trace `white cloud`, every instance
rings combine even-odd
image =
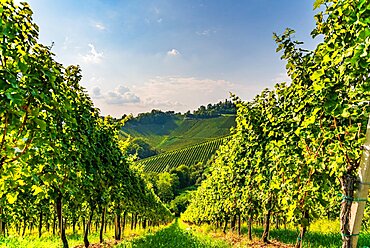
[[[214,29],[204,29],[206,30],[197,31],[196,34],[200,36],[211,36],[209,35],[214,34],[218,32]]]
[[[126,87],[122,85],[119,85],[116,89],[117,92],[121,94],[124,94],[130,91],[129,88]]]
[[[103,84],[104,79],[102,77],[96,76],[98,75],[93,74],[87,81],[92,84],[95,85],[99,85]]]
[[[160,18],[156,21],[159,23],[160,23],[164,20],[161,18]]]
[[[156,7],[154,7],[153,10],[155,13],[155,14],[159,15],[157,14],[160,14],[160,9]]]
[[[229,92],[236,92],[242,86],[233,84],[225,80],[202,79],[191,77],[156,77],[150,80],[141,86],[132,87],[133,89],[138,96],[143,99],[141,103],[149,109],[155,107],[177,111],[185,111],[195,109],[201,105],[210,103],[214,103],[229,97]]]
[[[90,52],[85,55],[82,56],[82,58],[84,61],[84,62],[92,64],[99,64],[102,60],[103,56],[103,52],[97,52],[94,45],[92,44],[88,44],[89,48],[90,46]]]
[[[124,86],[121,85],[112,91],[109,91],[105,94],[102,93],[100,87],[93,87],[91,90],[91,97],[94,99],[102,99],[106,104],[117,105],[121,105],[133,103],[140,103],[140,98],[132,92],[131,93],[130,89]]]
[[[167,52],[167,55],[175,57],[175,56],[179,56],[180,54],[180,52],[178,50],[174,49],[170,50]]]
[[[103,97],[103,95],[101,93],[101,88],[96,86],[97,87],[93,87],[91,90],[91,97],[95,99],[99,99]]]
[[[226,80],[218,80],[206,78],[185,77],[175,76],[159,76],[147,80],[142,84],[133,85],[129,87],[126,85],[120,85],[113,89],[102,90],[98,87],[91,88],[89,91],[97,107],[102,110],[103,115],[110,114],[117,117],[121,116],[125,113],[132,113],[136,114],[150,111],[153,109],[160,109],[164,111],[172,110],[178,112],[184,112],[196,109],[200,106],[210,103],[215,103],[230,97],[229,92],[237,93],[241,97],[243,92],[254,91],[244,85],[232,83]]]
[[[127,92],[123,94],[119,94],[118,92],[112,91],[107,93],[109,94],[108,95],[105,101],[109,104],[120,105],[131,103],[138,103],[140,102],[140,98],[133,93],[131,92]]]
[[[148,98],[147,98],[142,101],[143,105],[144,106],[152,108],[163,107],[168,108],[172,109],[171,108],[184,106],[184,104],[182,104],[176,101],[164,100],[154,99],[150,97]]]
[[[107,30],[107,28],[105,24],[99,21],[94,20],[90,20],[90,26],[95,29],[99,31],[103,31]]]
[[[95,28],[102,31],[106,30],[106,26],[104,24],[100,23],[95,23],[94,26]]]

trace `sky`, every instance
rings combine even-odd
[[[170,110],[181,112],[197,109],[201,105],[205,105],[229,98],[231,92],[237,95],[244,100],[250,100],[265,88],[271,88],[277,82],[289,81],[285,71],[285,62],[280,59],[281,54],[276,53],[276,45],[272,37],[273,32],[280,34],[288,27],[296,30],[295,38],[305,42],[304,48],[313,49],[318,42],[310,37],[310,33],[315,26],[313,4],[314,0],[234,0],[101,0],[27,0],[34,12],[33,19],[40,28],[39,41],[45,45],[54,44],[52,50],[56,55],[56,60],[66,66],[73,64],[81,66],[83,78],[81,82],[102,114],[119,117],[125,114],[147,112],[153,109]]]

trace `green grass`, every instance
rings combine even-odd
[[[154,233],[143,236],[135,239],[130,242],[123,242],[116,247],[120,248],[160,248],[218,248],[229,247],[226,243],[220,240],[216,240],[200,234],[186,229],[177,220],[168,227]]]
[[[21,237],[12,232],[6,237],[0,237],[0,248],[61,248],[62,244],[59,236],[45,231],[39,240],[37,232],[35,229],[32,233],[27,233],[26,237]],[[139,227],[131,231],[129,226],[126,226],[123,239],[129,240],[136,236],[143,236],[151,231],[155,231],[159,230],[163,228],[163,226],[156,227],[152,227],[145,229]],[[83,237],[82,230],[78,230],[78,233],[72,235],[72,230],[68,228],[67,233],[67,237],[68,243],[70,248],[83,244]],[[99,243],[99,232],[96,232],[95,225],[92,229],[93,232],[89,234],[89,240],[90,244],[94,244]],[[107,232],[103,236],[105,241],[112,241],[114,234],[114,228],[108,228]]]
[[[323,219],[316,221],[310,225],[310,230],[305,234],[303,248],[337,248],[342,246],[341,236],[339,233],[339,221],[332,221]],[[290,228],[284,229],[285,228],[276,229],[272,227],[269,238],[271,240],[276,240],[282,243],[294,245],[296,243],[299,231]],[[192,226],[192,230],[196,230],[202,233],[211,233],[215,236],[222,237],[224,236],[221,229],[216,229],[214,225],[203,224],[200,226]],[[370,247],[370,232],[364,228],[359,237],[358,248],[366,248]],[[247,228],[246,224],[242,226],[242,237],[238,245],[244,247],[254,247],[246,244],[250,242],[247,238]],[[253,243],[261,239],[263,231],[263,227],[254,227],[252,232],[253,236]],[[230,234],[229,231],[226,236]]]
[[[25,248],[56,248],[63,247],[59,236],[55,235],[48,234],[44,234],[39,240],[37,234],[27,236],[23,237],[16,236],[0,237],[0,248],[18,248],[20,247]],[[83,234],[71,234],[66,236],[70,247],[73,247],[80,244],[83,244]],[[89,235],[89,239],[90,243],[95,243],[99,242],[99,233],[94,233],[91,235]],[[104,235],[106,240],[109,236]]]
[[[206,163],[217,150],[227,137],[222,138],[214,139],[210,141],[202,143],[188,147],[176,150],[171,152],[163,153],[141,160],[138,162],[144,166],[144,171],[149,172],[158,172],[168,171],[181,165],[185,165],[189,166],[199,163],[197,162]]]
[[[322,248],[337,248],[342,246],[341,236],[338,232],[336,233],[322,233],[310,231],[305,235],[304,239],[304,243],[303,247]],[[273,229],[270,233],[270,239],[274,239],[287,244],[295,244],[298,236],[298,231],[291,230],[277,229]],[[370,233],[364,233],[360,234],[358,246],[360,248],[370,245]],[[263,230],[262,228],[254,229],[254,234],[256,238],[260,238],[262,236]],[[246,228],[242,233],[247,233]]]
[[[180,247],[199,248],[208,247],[212,248],[231,247],[224,241],[217,238],[212,238],[208,233],[214,231],[214,227],[205,224],[198,228],[190,228],[185,224],[178,220],[166,227],[150,228],[145,229],[130,230],[126,227],[124,241],[116,247],[119,248],[164,247],[172,248]],[[338,230],[339,225],[338,221],[319,220],[311,224],[310,231],[305,235],[303,248],[336,248],[342,246],[341,237]],[[7,237],[0,237],[0,248],[57,248],[62,247],[59,236],[53,236],[45,232],[40,240],[35,232],[31,234],[23,238],[15,235],[11,235]],[[291,229],[278,229],[272,228],[270,235],[270,240],[277,240],[286,244],[295,244],[299,231]],[[370,247],[370,231],[363,230],[359,237],[358,248]],[[70,247],[83,244],[83,238],[82,234],[75,234],[67,233],[67,237]],[[260,239],[263,231],[262,227],[257,227],[253,229],[253,235],[254,239]],[[97,231],[89,235],[89,239],[90,243],[99,243],[99,235]],[[112,239],[113,234],[113,230],[109,230],[104,236],[105,240]],[[241,232],[246,238],[247,230],[244,225]],[[218,230],[219,234],[223,231]],[[203,231],[195,231],[199,229]]]
[[[182,148],[228,135],[231,127],[235,126],[235,116],[231,115],[221,116],[216,118],[204,119],[185,119],[182,117],[176,116],[162,124],[139,124],[139,125],[127,123],[122,129],[122,135],[126,138],[129,134],[133,137],[140,137],[146,139],[149,144],[159,150],[167,152]]]
[[[336,248],[342,246],[341,236],[339,232],[340,228],[339,220],[334,221],[332,220],[320,219],[322,220],[317,220],[310,225],[309,230],[306,234],[304,238],[304,248]],[[287,244],[295,244],[298,236],[299,231],[289,228],[285,229],[283,228],[279,229],[271,228],[270,235],[270,239],[274,239]],[[359,241],[358,246],[360,248],[366,247],[370,247],[370,232],[363,230],[359,237]],[[258,227],[253,230],[254,238],[261,238],[263,231],[262,227]],[[243,226],[242,233],[247,234],[247,228]]]

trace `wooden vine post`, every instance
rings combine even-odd
[[[358,172],[358,186],[354,194],[354,198],[358,200],[352,203],[351,209],[350,226],[350,230],[353,236],[351,236],[352,242],[352,246],[353,248],[357,247],[358,239],[358,235],[361,230],[361,226],[365,208],[367,198],[368,198],[370,179],[370,117],[369,119],[367,127],[365,144],[363,146],[363,151]]]

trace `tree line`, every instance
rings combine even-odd
[[[162,111],[154,108],[151,112],[143,113],[139,113],[135,118],[130,115],[123,115],[119,120],[125,119],[129,116],[127,123],[131,125],[150,124],[163,124],[169,121],[173,120],[173,118],[178,117],[184,116],[186,118],[200,119],[204,119],[218,117],[224,114],[236,115],[236,107],[232,100],[225,99],[225,101],[221,101],[215,104],[210,103],[206,106],[201,106],[197,109],[192,112],[189,110],[183,114],[179,112],[177,113],[174,111]]]

